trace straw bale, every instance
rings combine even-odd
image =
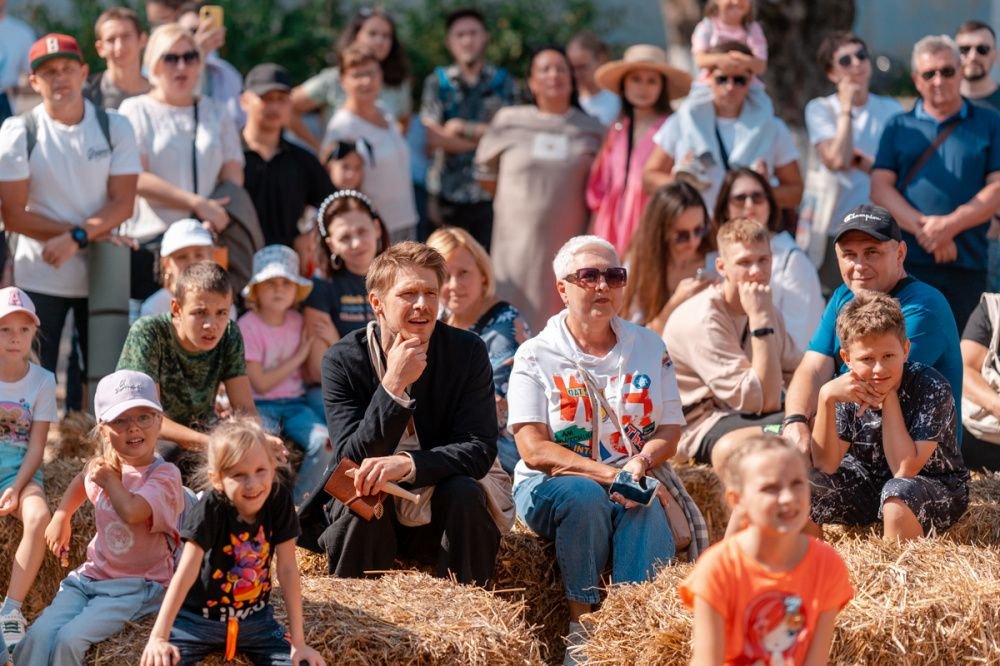
[[[328,575],[328,557],[324,554],[320,554],[304,548],[296,547],[296,562],[301,576],[321,576]]]
[[[706,465],[692,464],[675,465],[675,470],[682,481],[686,489],[703,514],[709,531],[710,542],[715,543],[723,538],[729,519],[730,511],[725,501],[721,482],[712,468]]]

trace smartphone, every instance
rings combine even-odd
[[[224,8],[218,5],[206,5],[201,7],[199,17],[202,22],[208,22],[211,28],[218,28],[224,26]]]
[[[638,481],[634,480],[631,473],[625,470],[621,470],[617,475],[614,482],[609,489],[609,494],[617,493],[621,494],[624,498],[638,503],[642,505],[649,505],[652,501],[659,483],[657,480],[651,477],[643,477]]]

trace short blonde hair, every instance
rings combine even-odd
[[[152,85],[159,87],[160,82],[157,72],[157,67],[168,50],[181,40],[187,40],[191,45],[192,49],[198,51],[201,58],[198,69],[198,79],[195,84],[195,91],[199,87],[201,74],[203,70],[204,56],[194,39],[194,37],[188,30],[176,23],[169,23],[157,27],[150,36],[144,53],[143,64]]]
[[[861,290],[845,305],[837,316],[836,331],[842,349],[846,349],[851,343],[861,338],[878,335],[893,334],[902,342],[906,340],[906,326],[905,319],[898,301],[887,294],[868,290]]]
[[[496,284],[489,255],[480,243],[466,230],[456,227],[444,227],[433,232],[427,240],[426,244],[437,251],[447,260],[458,249],[466,249],[471,255],[485,282],[484,289],[484,298],[488,300],[495,296]]]
[[[209,435],[206,450],[204,467],[199,476],[200,486],[204,488],[219,488],[223,476],[234,467],[255,447],[261,446],[276,471],[279,464],[276,453],[267,438],[268,434],[257,421],[249,417],[236,417],[222,421]]]
[[[616,265],[621,265],[620,258],[617,251],[612,244],[605,239],[595,235],[581,235],[570,238],[557,252],[553,260],[552,266],[556,280],[563,280],[569,272],[569,268],[576,256],[586,250],[598,250],[609,253],[613,257]]]
[[[744,480],[744,461],[752,455],[774,451],[781,451],[791,453],[800,458],[807,469],[806,461],[801,452],[781,436],[769,433],[763,433],[746,438],[739,442],[726,457],[720,471],[720,476],[726,490],[739,492],[743,488]]]
[[[443,284],[447,277],[444,257],[436,250],[424,244],[413,241],[404,241],[391,246],[373,260],[366,277],[366,288],[368,292],[383,295],[387,292],[394,282],[399,271],[406,268],[423,268],[431,270],[435,273],[439,287]]]
[[[766,226],[754,220],[747,218],[736,218],[724,224],[718,230],[716,239],[720,254],[724,246],[735,244],[750,245],[761,243],[769,244],[769,233]]]

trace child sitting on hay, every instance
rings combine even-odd
[[[678,588],[683,602],[694,610],[692,663],[700,665],[731,663],[778,664],[827,663],[836,616],[853,595],[845,564],[833,548],[802,532],[809,517],[810,493],[807,464],[803,456],[780,437],[763,433],[741,441],[726,458],[722,470],[726,501],[746,518],[746,528],[708,549]]]
[[[837,334],[842,343],[841,355],[850,371],[826,383],[819,392],[818,410],[813,430],[812,457],[815,468],[811,478],[813,497],[811,531],[826,523],[861,525],[883,521],[885,538],[907,540],[947,529],[961,517],[968,506],[968,473],[957,446],[957,413],[949,382],[934,368],[906,360],[910,347],[899,302],[884,293],[863,292],[844,307],[837,319]]]

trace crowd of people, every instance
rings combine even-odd
[[[581,663],[582,617],[600,603],[602,582],[640,583],[679,557],[698,563],[678,591],[694,612],[694,662],[823,663],[829,651],[837,614],[854,595],[845,565],[822,540],[822,524],[882,524],[885,538],[904,540],[941,533],[961,518],[968,504],[969,471],[1000,465],[1000,230],[1000,87],[989,76],[998,55],[994,29],[976,20],[914,44],[911,67],[918,96],[911,110],[872,91],[869,47],[853,32],[832,32],[815,54],[834,90],[803,109],[813,161],[804,177],[798,147],[767,93],[768,45],[751,0],[709,0],[691,41],[696,76],[675,67],[655,44],[631,44],[617,61],[591,32],[529,53],[524,80],[485,59],[491,26],[474,7],[455,10],[444,20],[451,63],[438,65],[417,88],[391,15],[366,7],[349,19],[336,46],[337,64],[296,85],[281,63],[258,63],[243,76],[219,55],[228,35],[213,6],[176,0],[146,0],[145,20],[125,6],[105,9],[93,29],[104,70],[92,75],[75,36],[35,35],[0,2],[0,209],[9,246],[0,305],[0,512],[24,523],[0,615],[6,664],[82,664],[88,648],[145,615],[158,616],[141,659],[144,666],[196,663],[213,650],[271,664],[326,663],[305,640],[296,546],[327,555],[330,575],[355,578],[390,569],[401,559],[465,584],[489,585],[502,536],[517,519],[554,546],[569,611],[566,663]],[[98,247],[126,248],[131,323],[114,371],[99,380],[92,406],[87,398],[88,349],[101,334],[90,317]],[[93,410],[95,454],[52,512],[43,493],[42,460],[50,425],[58,421],[55,370],[66,348],[65,410]],[[74,513],[88,500],[94,505],[94,535],[84,563],[68,574],[54,600],[29,627],[20,608],[47,553],[66,562]],[[672,466],[690,460],[717,469],[731,513],[726,540],[710,546],[705,520]],[[14,94],[23,75],[42,103],[14,116]],[[271,608],[272,573],[281,581],[289,634]]]

